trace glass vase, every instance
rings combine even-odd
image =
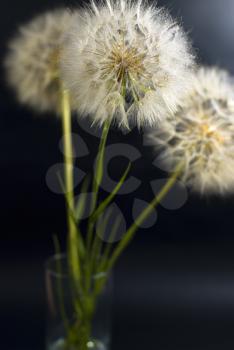
[[[68,261],[66,255],[55,255],[46,262],[46,277],[47,307],[47,317],[46,350],[109,350],[111,335],[111,313],[112,291],[112,278],[108,277],[103,284],[102,280],[105,274],[99,274],[91,277],[92,282],[90,286],[88,295],[81,292],[77,293],[74,289],[74,283],[69,274]],[[78,311],[85,305],[92,305],[92,313],[86,313],[81,317]],[[92,289],[101,283],[102,286],[96,296],[90,298],[90,295],[93,295]]]

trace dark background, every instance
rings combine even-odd
[[[228,350],[234,348],[234,224],[233,219],[234,197],[224,198],[213,197],[209,199],[191,195],[184,207],[177,211],[171,211],[160,208],[157,224],[149,230],[140,230],[134,242],[119,262],[115,272],[115,293],[113,339],[112,350],[138,349],[183,350]],[[45,174],[50,166],[63,160],[58,147],[61,132],[59,121],[52,116],[38,116],[17,104],[12,93],[5,87],[3,70],[1,70],[0,83],[0,145],[1,189],[0,195],[1,215],[0,273],[0,350],[44,350],[45,316],[44,261],[53,253],[52,234],[57,233],[63,241],[65,234],[65,219],[63,198],[50,192],[45,182]],[[167,5],[173,14],[181,18],[194,43],[200,63],[220,65],[234,73],[234,0],[182,0],[166,1],[158,0],[158,5]],[[1,4],[0,33],[1,58],[5,54],[7,40],[12,36],[19,25],[41,11],[63,4],[74,6],[76,1],[29,0],[13,1],[8,0]],[[130,223],[131,206],[135,197],[151,200],[152,194],[148,182],[156,177],[156,171],[152,164],[153,157],[149,148],[142,146],[142,135],[135,130],[130,134],[124,136],[114,130],[109,137],[109,143],[124,142],[135,145],[142,154],[142,158],[134,163],[132,174],[145,182],[136,194],[120,197],[119,202],[126,217]],[[90,171],[99,140],[79,128],[74,120],[74,131],[79,133],[89,146],[90,155],[79,160],[79,167],[85,171]],[[113,176],[119,176],[127,161],[119,157],[111,162]],[[158,171],[157,176],[164,176]]]

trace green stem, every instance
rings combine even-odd
[[[72,273],[75,280],[80,279],[81,274],[79,260],[77,243],[76,227],[72,218],[70,214],[70,208],[74,213],[74,192],[73,169],[73,154],[72,137],[71,130],[72,132],[71,117],[70,98],[68,90],[64,89],[62,92],[62,123],[63,127],[64,149],[64,154],[65,170],[64,168],[65,184],[66,194],[68,202],[67,214],[68,230],[69,234],[68,239],[68,248],[71,266]]]
[[[101,272],[106,271],[107,266],[108,268],[108,263],[111,252],[113,245],[112,241],[113,243],[115,240],[116,234],[121,220],[119,219],[121,218],[117,217],[115,222],[112,228],[111,229],[110,238],[110,242],[106,244],[105,248],[101,257],[101,261],[98,267],[98,271]]]
[[[66,341],[65,350],[77,349],[78,350],[86,350],[88,349],[87,345],[90,339],[91,333],[91,329],[92,323],[91,319],[87,318],[88,319],[82,319],[81,321],[77,321],[70,329]]]
[[[103,178],[103,169],[105,150],[106,143],[109,131],[110,126],[110,122],[111,121],[107,120],[104,125],[104,126],[100,143],[97,158],[95,169],[95,173],[93,181],[93,198],[92,207],[95,211],[97,206],[99,189]],[[94,249],[94,245],[96,245],[94,235],[94,222],[91,217],[89,221],[88,228],[87,238],[86,242],[87,250],[87,260],[92,254],[92,250]],[[86,263],[86,289],[88,290],[90,286],[90,280],[92,273],[92,265],[89,259]]]
[[[175,169],[174,173],[173,174],[159,193],[151,202],[142,212],[136,220],[127,231],[122,239],[118,244],[113,253],[110,259],[108,266],[108,270],[110,270],[113,266],[121,254],[126,248],[132,240],[138,228],[146,219],[152,212],[154,209],[168,193],[175,183],[178,177],[181,172],[183,166],[184,165],[180,163]]]

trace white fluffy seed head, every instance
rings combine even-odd
[[[136,2],[121,0],[107,0],[99,6],[93,2],[90,8],[83,11],[81,15],[77,17],[76,23],[69,32],[66,38],[61,63],[62,75],[66,85],[72,93],[74,105],[80,115],[90,115],[94,123],[102,124],[109,118],[114,121],[120,126],[128,128],[136,123],[139,127],[144,124],[152,125],[175,111],[186,89],[189,85],[189,73],[193,63],[193,57],[190,51],[190,46],[184,33],[178,24],[172,20],[168,13],[162,9],[152,6],[144,6],[141,1]]]
[[[190,92],[184,100],[182,107],[180,108],[173,119],[163,122],[157,130],[151,131],[148,135],[149,143],[156,147],[156,151],[160,153],[159,159],[165,167],[171,170],[179,162],[183,162],[184,165],[182,177],[186,184],[194,191],[202,193],[227,193],[234,190],[234,85],[232,80],[225,71],[220,70],[217,68],[200,68],[194,76]]]
[[[5,64],[7,72],[7,79],[11,87],[15,89],[20,102],[26,104],[40,112],[51,111],[58,111],[60,107],[59,94],[60,90],[59,65],[61,50],[61,45],[65,31],[67,31],[71,25],[72,19],[72,15],[67,9],[60,9],[40,15],[27,24],[21,27],[18,34],[9,44],[9,51],[5,60]]]

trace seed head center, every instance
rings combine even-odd
[[[143,74],[145,69],[143,64],[144,58],[144,54],[140,54],[135,47],[127,47],[123,44],[117,44],[113,46],[113,47],[108,59],[106,67],[110,72],[114,72],[118,82],[123,82],[123,81],[132,77],[136,78]]]
[[[221,144],[223,144],[224,140],[223,136],[216,130],[212,130],[212,129],[208,124],[204,124],[200,126],[201,135],[203,139],[208,140],[206,141],[211,143],[211,142],[215,141]]]
[[[61,54],[61,50],[59,48],[55,48],[51,53],[49,57],[49,68],[51,77],[55,79],[59,78],[59,65]]]

